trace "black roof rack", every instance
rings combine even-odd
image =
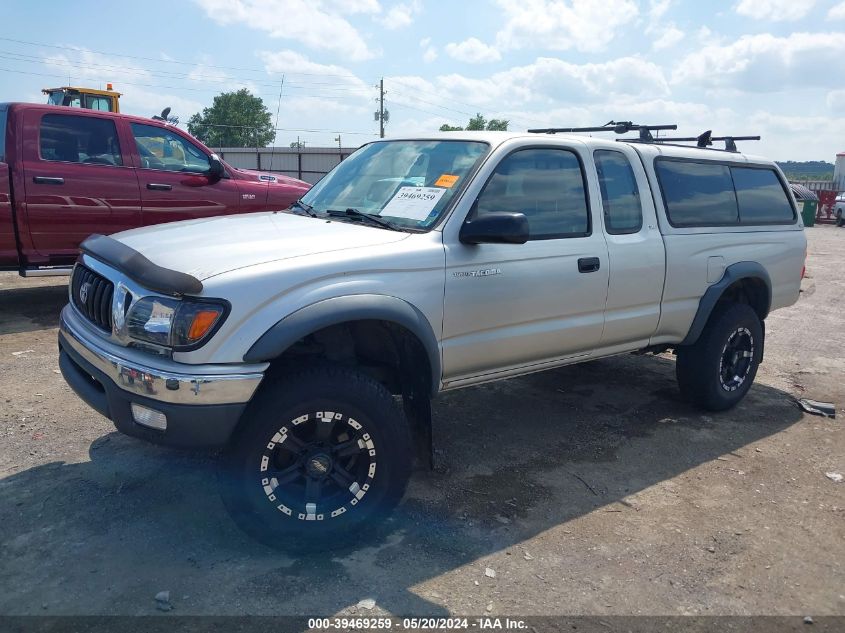
[[[548,134],[567,133],[613,132],[617,134],[624,134],[634,131],[639,131],[639,138],[628,138],[616,139],[621,142],[672,144],[687,142],[695,142],[697,147],[703,149],[710,148],[714,141],[725,141],[725,151],[732,152],[738,152],[736,141],[755,140],[760,140],[761,136],[712,136],[712,130],[708,130],[696,137],[654,137],[650,132],[665,130],[677,130],[677,124],[656,125],[648,125],[636,124],[629,121],[610,121],[603,126],[558,128],[543,128],[529,129],[528,133],[544,133]]]
[[[639,140],[643,142],[652,142],[655,140],[650,131],[669,130],[677,130],[677,124],[659,125],[645,125],[632,123],[631,121],[610,121],[603,126],[587,127],[553,128],[545,128],[529,129],[528,133],[544,133],[548,134],[565,133],[613,132],[617,134],[624,134],[637,130],[639,133]]]
[[[708,130],[696,136],[674,137],[676,138],[666,137],[656,139],[655,142],[660,143],[674,143],[695,141],[696,146],[702,149],[708,148],[713,145],[713,141],[725,141],[725,151],[732,152],[740,151],[736,147],[736,141],[760,141],[760,136],[713,136],[713,130]],[[630,140],[636,142],[640,139],[619,139],[622,140]]]

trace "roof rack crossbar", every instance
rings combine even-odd
[[[652,140],[651,131],[670,130],[677,130],[677,124],[659,125],[648,125],[636,124],[630,121],[610,121],[603,126],[585,127],[553,128],[543,128],[529,129],[528,133],[543,133],[547,134],[566,133],[613,132],[617,134],[624,134],[634,131],[638,131],[643,141]]]
[[[713,141],[725,141],[725,151],[738,152],[736,141],[755,140],[761,140],[760,135],[752,136],[712,136],[712,131],[708,130],[696,137],[663,137],[649,141],[648,142],[671,144],[682,142],[696,142],[698,148],[707,148],[713,144]],[[641,135],[639,139],[619,139],[619,140],[631,142],[645,142]]]

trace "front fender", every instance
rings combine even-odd
[[[393,322],[406,328],[418,338],[426,352],[431,370],[432,392],[436,392],[440,384],[441,372],[441,358],[438,340],[427,318],[415,307],[402,299],[386,295],[361,294],[338,297],[322,300],[300,309],[283,318],[263,334],[244,355],[244,362],[265,362],[277,358],[296,342],[309,334],[330,326],[358,320],[379,320]]]

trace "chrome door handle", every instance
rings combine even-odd
[[[32,181],[37,184],[45,184],[60,185],[64,184],[64,178],[60,177],[34,176]]]

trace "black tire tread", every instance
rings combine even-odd
[[[677,351],[676,376],[682,396],[697,406],[709,411],[721,411],[733,407],[744,397],[754,380],[759,364],[763,341],[763,328],[758,316],[750,305],[743,303],[731,303],[717,306],[697,341],[692,345],[680,347]],[[718,376],[714,370],[717,365],[725,339],[732,329],[743,323],[751,326],[752,332],[755,342],[755,355],[748,377],[736,392],[726,393],[718,383]]]
[[[384,385],[353,367],[320,363],[305,368],[269,376],[245,412],[241,425],[234,432],[230,443],[221,455],[219,478],[221,497],[229,513],[241,529],[257,540],[277,549],[332,549],[348,545],[365,536],[360,524],[366,521],[369,515],[353,516],[356,512],[347,512],[341,520],[333,519],[321,525],[295,520],[263,521],[246,503],[237,476],[250,449],[250,438],[263,438],[269,420],[278,420],[279,413],[311,398],[330,398],[332,393],[340,392],[342,397],[352,397],[376,419],[381,433],[387,437],[381,450],[389,450],[394,457],[391,462],[389,480],[377,507],[379,512],[388,513],[400,502],[412,470],[412,443],[410,427],[402,411]]]

